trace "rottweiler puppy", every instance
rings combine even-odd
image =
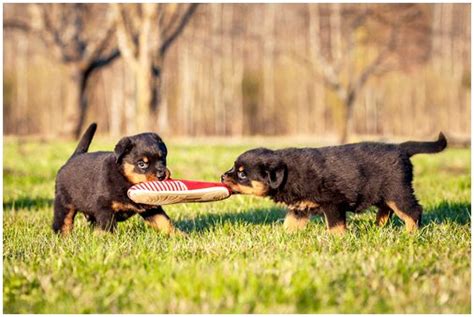
[[[330,232],[341,233],[346,230],[346,211],[358,213],[372,206],[379,207],[375,222],[380,226],[384,226],[394,213],[405,222],[406,228],[410,232],[415,230],[421,225],[422,209],[415,196],[412,184],[413,168],[410,157],[419,153],[439,153],[447,147],[447,140],[441,132],[437,141],[431,142],[419,142],[411,141],[398,144],[389,144],[369,142],[317,148],[290,148],[278,150],[259,148],[250,150],[240,155],[235,162],[233,168],[223,174],[221,180],[236,193],[270,197],[275,202],[283,203],[288,206],[288,212],[283,225],[290,231],[303,228],[308,222],[311,215],[320,214],[325,216],[327,227]]]
[[[167,148],[162,139],[156,133],[144,133],[123,138],[117,143],[113,152],[97,152],[87,153],[90,144],[94,135],[97,125],[92,123],[82,137],[76,149],[65,165],[60,168],[56,177],[53,230],[58,233],[67,234],[72,230],[75,216],[78,212],[82,212],[90,223],[96,227],[105,231],[114,231],[118,222],[123,221],[136,214],[140,215],[149,225],[158,230],[168,234],[177,232],[170,219],[161,206],[153,206],[137,204],[130,200],[127,195],[127,190],[133,185],[147,181],[163,180],[170,177],[170,172],[166,166]]]

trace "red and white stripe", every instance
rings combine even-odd
[[[158,191],[166,192],[181,191],[187,191],[188,189],[186,185],[182,182],[180,181],[170,180],[168,181],[158,181],[146,182],[138,184],[134,186],[133,187],[134,190],[139,189],[137,190]]]

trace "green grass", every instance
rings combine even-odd
[[[83,216],[78,216],[73,234],[66,238],[56,237],[51,230],[55,173],[76,146],[72,143],[58,142],[52,143],[20,142],[16,139],[5,139],[4,144],[3,302],[6,313],[316,313],[470,313],[470,150],[451,150],[435,155],[414,156],[416,193],[425,209],[424,228],[414,235],[405,233],[402,223],[397,219],[384,229],[374,226],[374,211],[349,217],[349,233],[342,237],[327,235],[322,219],[315,217],[304,231],[288,235],[281,226],[285,210],[266,199],[238,196],[216,203],[172,205],[165,208],[178,227],[189,233],[188,237],[168,237],[155,233],[136,216],[121,224],[116,234],[97,235],[90,231]],[[168,141],[169,151],[169,165],[175,178],[217,180],[221,172],[230,167],[237,154],[250,147],[265,144],[258,142],[207,145]],[[112,149],[114,143],[97,140],[91,150]]]

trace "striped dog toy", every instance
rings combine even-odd
[[[129,198],[136,203],[154,205],[166,205],[179,203],[200,202],[205,202],[221,200],[230,197],[231,191],[228,187],[221,183],[184,180],[173,180],[169,179],[164,181],[156,181],[140,183],[131,187],[127,192]]]

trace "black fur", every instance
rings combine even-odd
[[[140,180],[158,180],[169,176],[169,172],[166,167],[167,150],[165,144],[156,133],[144,133],[121,139],[115,148],[115,152],[100,152],[86,153],[94,135],[97,126],[94,122],[85,132],[72,156],[58,172],[56,179],[53,230],[57,232],[68,233],[72,228],[74,218],[77,212],[82,212],[91,224],[103,230],[112,231],[116,226],[117,222],[125,220],[137,213],[141,214],[145,220],[155,215],[159,215],[169,220],[169,218],[160,206],[150,206],[137,204],[130,200],[126,194],[128,189]],[[149,166],[144,165],[142,160],[145,156]],[[128,170],[125,168],[128,163]]]
[[[288,205],[293,216],[297,218],[320,213],[325,215],[329,229],[338,224],[345,226],[345,211],[360,212],[371,206],[378,206],[381,217],[386,213],[389,217],[394,211],[403,218],[409,217],[408,222],[412,221],[418,226],[421,222],[422,209],[415,196],[412,185],[413,169],[410,157],[418,153],[434,153],[442,151],[448,145],[445,137],[441,132],[436,142],[407,142],[399,144],[389,144],[368,142],[320,148],[290,148],[278,150],[271,150],[264,148],[252,149],[240,155],[235,162],[234,167],[222,175],[222,181],[232,188],[235,193],[255,193],[261,196],[267,196],[275,201]]]

